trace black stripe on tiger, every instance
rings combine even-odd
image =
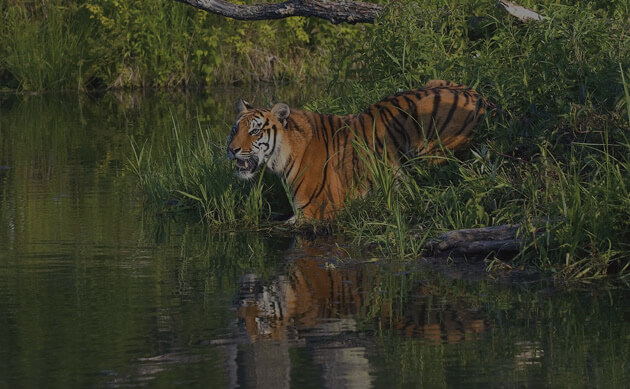
[[[345,116],[329,115],[294,109],[280,102],[269,109],[257,109],[244,104],[228,137],[228,157],[236,160],[236,171],[240,178],[250,179],[257,167],[264,166],[286,177],[295,203],[307,217],[324,218],[334,217],[348,196],[362,195],[376,184],[366,165],[373,157],[366,158],[365,154],[386,155],[391,166],[400,166],[407,161],[406,155],[437,153],[437,157],[443,156],[447,149],[455,151],[469,143],[473,128],[489,104],[476,92],[461,85],[439,80],[427,82],[425,87],[392,95],[368,107],[359,114]],[[436,142],[437,137],[444,140],[443,147],[434,147],[442,141]],[[249,133],[250,128],[258,136]]]
[[[405,141],[405,145],[404,150],[408,150],[410,147],[410,138],[408,133],[403,122],[402,124],[399,119],[401,117],[405,117],[409,114],[400,106],[398,99],[394,99],[392,103],[396,109],[396,112],[392,114],[392,120],[395,125],[393,129],[403,137]]]
[[[394,127],[390,125],[393,119],[393,115],[392,115],[390,110],[385,107],[380,111],[381,113],[380,117],[384,127],[388,136],[387,139],[391,139],[391,141],[394,145],[397,152],[402,150],[399,142],[397,138],[394,133],[396,131]],[[389,117],[389,119],[386,118]]]
[[[452,104],[445,119],[440,128],[438,132],[438,134],[442,134],[446,128],[448,124],[452,121],[455,111],[458,107],[459,98],[459,94],[456,93]]]

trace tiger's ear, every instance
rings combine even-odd
[[[248,102],[242,99],[239,99],[239,100],[236,107],[239,113],[245,112],[248,110],[253,108]]]
[[[290,113],[290,109],[288,105],[284,103],[277,103],[272,107],[271,112],[274,115],[281,121],[284,121],[289,117]]]

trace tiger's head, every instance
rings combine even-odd
[[[242,179],[251,179],[258,168],[265,165],[274,170],[281,146],[282,137],[290,112],[289,106],[283,103],[278,103],[270,109],[256,109],[243,100],[239,100],[237,107],[239,113],[229,135],[227,145],[227,157],[236,161],[236,175]]]

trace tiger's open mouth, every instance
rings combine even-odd
[[[251,157],[243,160],[241,159],[236,159],[236,166],[237,174],[242,175],[246,175],[254,173],[254,172],[258,166],[258,157]]]

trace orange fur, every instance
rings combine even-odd
[[[243,178],[251,178],[257,167],[264,165],[287,180],[290,186],[294,202],[306,217],[320,219],[333,218],[348,198],[363,194],[374,185],[364,165],[363,149],[385,158],[395,167],[400,165],[402,158],[412,158],[418,156],[445,155],[446,150],[455,151],[467,147],[474,127],[487,104],[477,92],[464,86],[434,79],[421,88],[398,93],[375,103],[359,114],[343,116],[320,114],[308,111],[291,109],[285,104],[279,103],[271,109],[256,109],[241,101],[239,115],[228,140],[228,156],[237,160],[237,174]]]
[[[324,242],[314,242],[298,241],[290,262],[284,272],[264,281],[252,274],[242,277],[237,300],[237,314],[250,340],[254,342],[266,339],[281,340],[299,337],[299,332],[324,327],[332,320],[345,320],[347,324],[352,326],[372,312],[380,312],[372,319],[406,337],[418,337],[438,343],[456,343],[471,335],[484,332],[490,326],[481,313],[471,311],[456,301],[436,309],[430,305],[431,299],[414,299],[415,303],[396,308],[375,287],[381,284],[379,269],[373,266],[327,266],[323,258],[338,257],[345,258],[343,251]],[[430,286],[419,285],[409,290],[409,296],[430,296],[436,293]]]

